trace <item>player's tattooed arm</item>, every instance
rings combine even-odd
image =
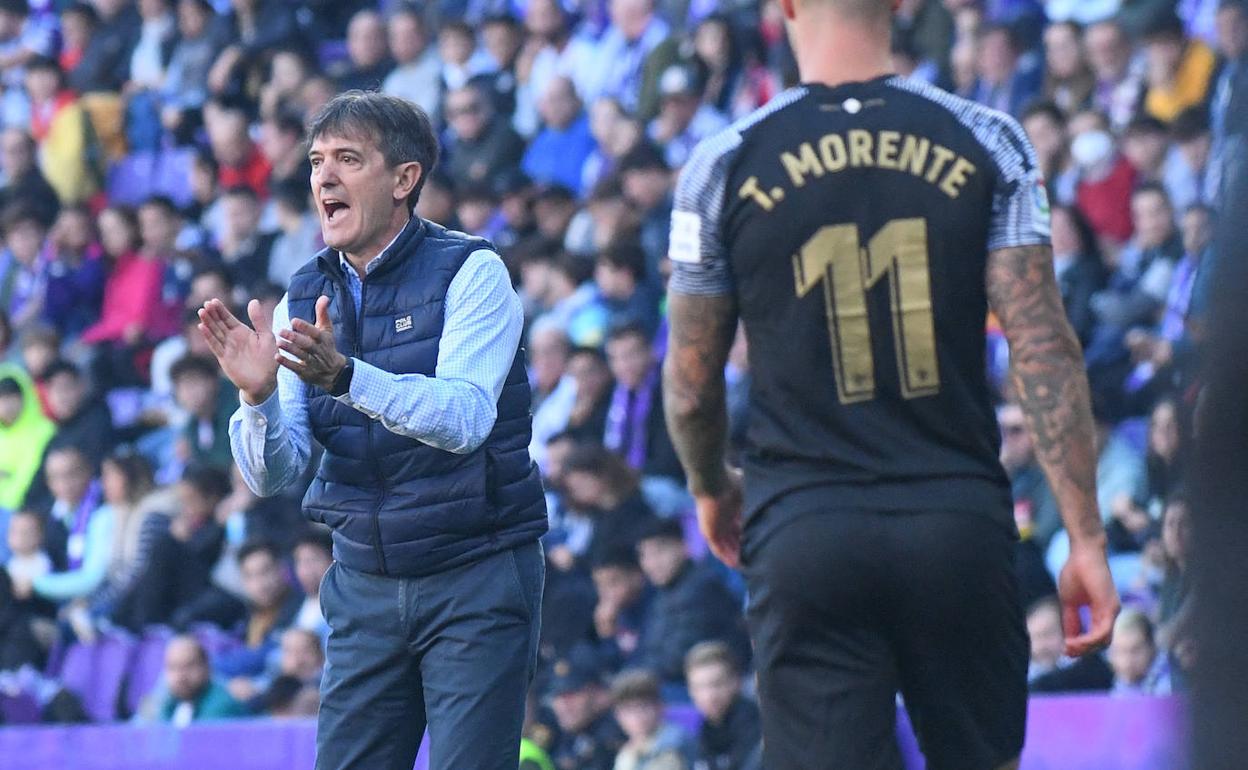
[[[1036,454],[1057,501],[1072,541],[1100,542],[1105,536],[1097,504],[1095,477],[1097,462],[1089,392],[1080,344],[1064,313],[1049,246],[1027,246],[996,250],[990,254],[986,272],[987,296],[1008,340],[1011,360],[1011,380],[1032,436]]]
[[[692,494],[716,496],[723,492],[728,480],[726,464],[727,432],[727,415],[724,370],[737,327],[737,312],[734,298],[729,295],[698,296],[674,293],[669,296],[668,314],[670,329],[669,345],[663,372],[664,406],[669,433],[686,473]]]

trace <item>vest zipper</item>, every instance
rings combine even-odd
[[[373,431],[375,421],[369,417],[366,423],[366,452],[370,464],[374,470],[375,479],[380,490],[380,494],[371,511],[371,518],[374,548],[381,574],[388,574],[381,538],[379,512],[388,494],[388,488],[374,452]],[[361,345],[362,332],[359,313],[348,286],[343,285],[344,295],[350,311],[353,357],[362,360]],[[367,288],[367,281],[361,277],[361,308],[365,306],[365,300]]]

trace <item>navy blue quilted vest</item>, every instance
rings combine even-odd
[[[302,503],[308,517],[333,528],[334,554],[344,565],[371,573],[405,576],[428,576],[537,539],[548,529],[541,479],[528,453],[531,431],[531,398],[522,349],[518,349],[499,401],[497,421],[487,440],[470,454],[456,455],[396,434],[356,410],[341,404],[317,387],[309,396],[309,417],[313,435],[327,450]],[[414,217],[363,284],[360,322],[336,252],[326,248],[292,277],[287,298],[291,316],[313,321],[315,302],[322,293],[331,297],[329,309],[339,351],[390,372],[434,375],[444,319],[444,300],[451,281],[474,249],[491,248],[488,242],[448,230]]]

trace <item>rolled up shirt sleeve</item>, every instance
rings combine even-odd
[[[390,373],[356,358],[349,391],[337,400],[380,422],[387,430],[451,453],[468,454],[480,446],[492,432],[497,416],[497,403],[515,358],[523,329],[523,307],[511,284],[509,273],[497,253],[483,248],[472,253],[451,282],[446,295],[443,328],[434,376]]]

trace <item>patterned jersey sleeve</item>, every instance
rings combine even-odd
[[[1048,244],[1050,236],[1050,212],[1046,186],[1033,147],[1018,122],[1010,117],[1001,114],[999,128],[996,134],[996,145],[991,150],[998,170],[989,230],[988,247],[990,251],[1006,248]]]
[[[720,295],[733,293],[733,286],[720,221],[724,204],[729,160],[741,143],[741,135],[730,128],[700,143],[682,170],[676,185],[669,243],[669,256],[672,262],[672,274],[668,291],[690,295]]]

